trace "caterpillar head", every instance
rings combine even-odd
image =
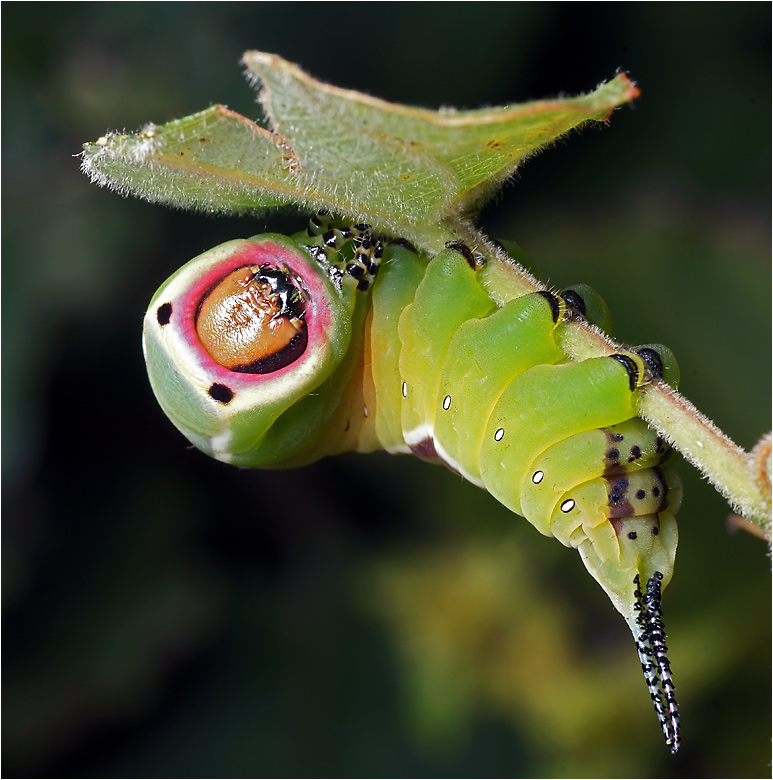
[[[312,261],[308,251],[290,238],[273,233],[247,239],[230,241],[196,257],[170,277],[154,295],[144,320],[143,347],[151,384],[158,401],[173,423],[196,447],[218,459],[241,465],[261,465],[285,460],[301,449],[324,421],[325,393],[310,396],[342,362],[350,344],[356,284],[352,278],[332,282],[327,265]],[[305,414],[281,415],[305,398]]]

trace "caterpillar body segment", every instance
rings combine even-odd
[[[458,327],[469,320],[485,317],[494,309],[494,304],[478,283],[469,256],[454,249],[446,249],[431,260],[417,289],[413,303],[405,307],[400,317],[398,331],[401,348],[399,364],[401,384],[401,415],[402,437],[415,454],[424,455],[422,445],[431,438],[441,369],[446,357],[450,340]],[[380,378],[375,378],[376,384],[380,384]]]
[[[529,367],[546,362],[554,363],[565,358],[551,337],[554,325],[551,307],[546,299],[539,295],[526,295],[509,302],[483,319],[472,319],[462,323],[451,339],[445,360],[440,371],[440,382],[435,405],[434,446],[445,462],[453,462],[457,471],[475,484],[486,487],[480,472],[481,455],[486,430],[483,425],[470,425],[470,420],[489,420],[498,398],[513,379]]]
[[[426,273],[428,261],[412,249],[399,244],[390,244],[387,248],[387,258],[379,272],[379,279],[372,292],[372,306],[366,336],[367,357],[363,361],[370,364],[370,371],[366,373],[365,380],[373,384],[376,401],[375,432],[377,440],[374,444],[374,449],[382,448],[394,454],[411,452],[404,440],[401,412],[401,399],[403,395],[403,383],[399,379],[402,348],[399,331],[402,313],[411,305],[417,289]],[[389,376],[392,381],[383,381]],[[362,447],[359,451],[370,451]]]
[[[669,446],[636,415],[635,393],[652,379],[678,380],[678,368],[671,352],[657,344],[578,362],[569,361],[557,344],[558,330],[569,320],[582,318],[597,326],[608,325],[608,309],[586,285],[575,285],[558,295],[545,291],[494,299],[484,258],[457,241],[430,259],[400,241],[384,245],[374,240],[367,225],[349,227],[317,214],[308,230],[289,238],[271,234],[226,243],[194,259],[163,284],[151,302],[144,324],[144,349],[152,387],[166,413],[195,446],[218,459],[243,466],[282,467],[301,465],[338,452],[384,449],[443,464],[482,487],[545,534],[575,549],[630,626],[667,743],[679,747],[678,715],[663,636],[660,594],[672,576],[678,536],[675,517],[681,502],[681,488]]]

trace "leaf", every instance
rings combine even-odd
[[[110,134],[84,146],[82,168],[96,183],[149,200],[186,208],[227,213],[261,212],[278,205],[295,204],[311,210],[325,208],[358,222],[369,222],[379,231],[404,236],[431,249],[439,227],[476,211],[527,157],[587,121],[604,121],[615,107],[634,99],[639,91],[623,73],[588,95],[469,111],[432,111],[389,103],[360,93],[323,84],[276,55],[248,51],[244,58],[252,81],[263,86],[261,99],[271,127],[270,131],[220,105],[161,126],[149,125],[135,135]]]

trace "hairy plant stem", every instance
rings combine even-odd
[[[763,439],[757,447],[764,452],[747,453],[727,436],[688,400],[662,381],[654,381],[637,392],[637,405],[640,416],[663,436],[693,465],[708,479],[738,513],[769,537],[771,528],[770,451],[769,439]],[[488,262],[482,271],[482,284],[500,305],[512,298],[546,288],[489,242],[484,235],[466,221],[455,225],[445,235],[447,240],[462,238],[486,257]],[[583,322],[572,321],[559,324],[556,333],[557,344],[571,360],[578,360],[609,355],[622,347],[596,328]],[[439,243],[439,235],[434,237],[433,244]]]

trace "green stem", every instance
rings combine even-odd
[[[687,460],[699,469],[740,515],[769,532],[771,522],[770,509],[770,494],[760,482],[754,458],[729,438],[688,400],[664,383],[658,381],[640,391],[638,404],[640,415],[671,441]]]
[[[712,483],[738,513],[769,535],[771,524],[770,459],[770,439],[763,439],[753,453],[747,453],[727,436],[689,401],[662,381],[655,381],[638,391],[638,410],[640,415],[665,438]],[[500,305],[511,298],[546,288],[529,274],[502,254],[478,231],[468,223],[459,223],[444,234],[445,240],[462,237],[488,258],[489,262],[482,271],[482,284]],[[608,355],[620,349],[618,344],[595,328],[583,322],[565,322],[556,331],[556,342],[570,359],[579,360]]]

